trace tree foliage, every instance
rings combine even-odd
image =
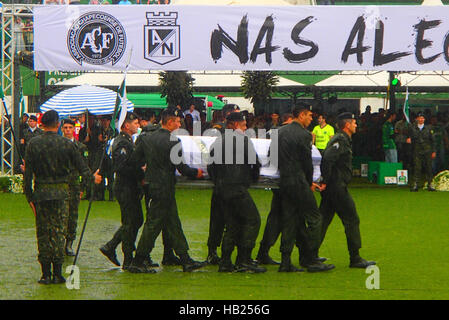
[[[256,110],[263,110],[265,105],[270,101],[272,96],[277,90],[276,86],[279,82],[279,76],[273,72],[269,71],[245,71],[242,76],[242,91],[247,99],[249,99],[253,103]]]
[[[184,111],[189,106],[193,99],[193,82],[194,80],[191,75],[184,71],[168,71],[159,73],[159,82],[161,97],[166,97],[168,106],[175,106],[179,104]]]

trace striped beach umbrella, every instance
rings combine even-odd
[[[112,115],[116,102],[117,92],[109,89],[88,85],[81,85],[63,91],[57,94],[44,103],[40,108],[41,113],[49,110],[53,110],[57,111],[60,117],[64,117],[73,116],[81,114],[87,110],[94,115]],[[126,99],[127,111],[131,112],[135,108],[132,102]]]

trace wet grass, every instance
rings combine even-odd
[[[434,193],[426,192],[410,193],[407,188],[359,188],[350,189],[360,214],[363,246],[361,256],[378,261],[380,273],[380,290],[367,290],[365,284],[368,274],[363,270],[349,269],[345,235],[340,220],[335,218],[320,252],[321,256],[329,257],[337,269],[324,274],[285,274],[277,272],[277,267],[269,266],[266,274],[222,274],[217,272],[217,267],[210,266],[193,273],[183,273],[179,267],[162,267],[157,274],[131,274],[114,267],[99,253],[98,248],[109,239],[120,224],[120,214],[117,202],[94,202],[88,223],[78,263],[80,270],[80,290],[69,290],[63,285],[42,286],[36,282],[40,276],[40,270],[37,260],[37,250],[33,215],[22,195],[0,194],[0,299],[161,299],[165,300],[184,299],[206,300],[213,299],[382,299],[449,299],[449,293],[449,194],[441,192]],[[177,189],[177,201],[183,227],[190,246],[190,254],[197,259],[206,259],[211,190],[201,190]],[[257,250],[271,202],[271,192],[262,190],[250,190],[262,216],[262,225],[254,255]],[[162,242],[159,238],[152,254],[153,260],[160,262],[162,258]],[[80,205],[79,232],[87,209],[87,200]],[[271,251],[272,258],[280,260],[279,241]],[[298,256],[295,250],[292,260],[297,264]],[[65,266],[71,264],[72,258],[66,258]]]

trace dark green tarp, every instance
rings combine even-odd
[[[159,93],[127,93],[127,99],[133,102],[135,108],[165,109],[167,106],[166,98],[162,98]],[[221,110],[225,104],[221,101],[213,96],[209,96],[198,94],[194,94],[194,97],[199,98],[207,98],[207,102],[212,102],[212,110]]]

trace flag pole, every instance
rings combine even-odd
[[[405,117],[407,122],[410,123],[409,106],[409,101],[408,103],[409,97],[409,93],[407,83],[406,86],[406,95],[403,107],[403,113]]]
[[[18,144],[13,126],[11,124],[11,118],[8,112],[4,96],[4,93],[2,88],[0,85],[0,95],[2,102],[3,107],[5,112],[5,116],[10,127],[13,136],[14,144],[20,159],[20,161],[22,164],[24,159],[20,150],[20,146]]]

